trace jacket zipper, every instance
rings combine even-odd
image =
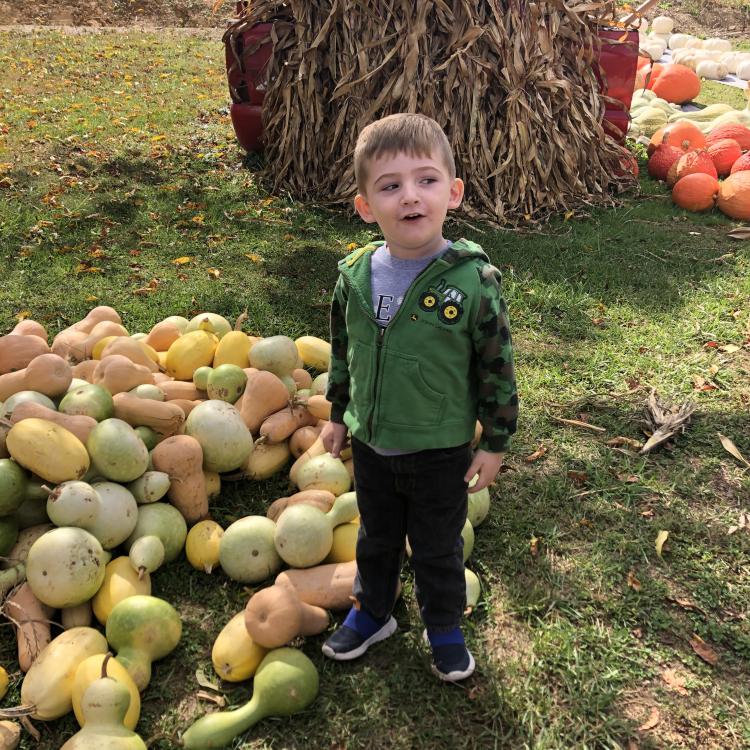
[[[378,382],[381,354],[387,329],[393,325],[404,308],[407,301],[412,296],[417,283],[433,266],[437,259],[436,259],[423,269],[413,280],[401,305],[393,318],[386,327],[379,326],[372,311],[368,310],[369,315],[379,330],[376,342],[376,357],[375,376],[373,381],[372,394],[372,407],[368,421],[368,430],[369,440],[372,441],[372,435],[374,418],[377,408]]]

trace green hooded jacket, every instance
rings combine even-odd
[[[386,328],[381,328],[376,321],[371,296],[371,254],[381,243],[374,243],[353,251],[337,264],[340,272],[331,304],[331,339],[332,349],[327,395],[332,404],[331,421],[346,423],[355,438],[379,448],[409,450],[449,448],[472,440],[477,418],[483,427],[479,448],[493,452],[504,452],[516,427],[518,404],[507,310],[500,289],[500,274],[477,244],[463,239],[456,242],[418,275],[405,294],[402,304]]]

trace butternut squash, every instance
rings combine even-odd
[[[73,364],[82,361],[81,351],[83,346],[83,342],[88,338],[88,333],[80,330],[66,329],[55,336],[50,347],[52,353],[62,357]],[[77,353],[71,353],[74,348]]]
[[[289,441],[289,445],[292,456],[296,459],[309,448],[313,444],[320,434],[322,428],[316,424],[311,426],[305,426],[298,429],[292,434]]]
[[[336,498],[332,493],[325,490],[307,490],[305,491],[296,493],[290,496],[278,498],[268,508],[266,513],[267,517],[276,522],[283,511],[287,508],[296,504],[303,503],[315,506],[323,512],[328,513],[332,508]]]
[[[143,399],[126,392],[119,392],[114,397],[114,416],[126,422],[134,427],[145,426],[152,428],[156,432],[165,436],[173,435],[178,432],[185,419],[185,415],[180,406],[170,402],[161,402],[150,399]]]
[[[125,356],[115,354],[102,358],[96,366],[93,373],[93,383],[101,385],[107,389],[113,396],[118,393],[130,390],[141,384],[153,384],[153,375],[147,367],[135,364]]]
[[[108,321],[120,324],[122,323],[120,316],[114,308],[107,306],[97,306],[91,310],[83,319],[73,324],[70,329],[87,333],[91,332],[97,324],[103,321]]]
[[[172,399],[168,402],[177,406],[182,410],[185,420],[194,408],[204,401],[200,400],[191,400],[178,398],[176,399]]]
[[[19,666],[24,673],[28,671],[40,653],[51,641],[50,621],[54,610],[40,601],[33,593],[28,583],[23,583],[8,596],[3,605],[3,613],[14,625],[16,630]]]
[[[152,347],[157,351],[161,351],[166,352],[171,344],[175,341],[182,335],[180,330],[172,321],[161,321],[154,325],[144,340],[146,344]]]
[[[26,319],[19,322],[11,331],[11,335],[31,335],[42,339],[46,344],[48,341],[48,335],[44,326],[40,323],[30,319]]]
[[[188,524],[196,523],[208,515],[208,501],[203,470],[203,450],[197,440],[187,435],[176,435],[165,439],[156,446],[152,452],[153,469],[167,473],[170,479],[170,487],[167,493],[168,498],[184,517]]]
[[[114,354],[119,354],[126,357],[136,364],[144,366],[153,373],[159,372],[159,367],[157,363],[147,352],[144,346],[139,342],[129,337],[116,337],[105,346],[101,354],[102,358]]]
[[[289,393],[285,385],[278,376],[268,371],[258,370],[249,376],[243,395],[236,404],[238,410],[251,433],[257,435],[262,423],[267,417],[285,407],[289,401]]]
[[[31,401],[24,401],[14,408],[10,421],[14,424],[28,418],[38,418],[52,422],[66,429],[78,438],[84,445],[97,422],[94,418],[83,415],[67,415]]]
[[[193,401],[206,398],[206,393],[198,390],[192,382],[175,380],[159,382],[159,386],[164,393],[167,401],[178,399]]]
[[[259,645],[271,649],[285,645],[299,636],[307,636],[319,634],[328,627],[329,619],[327,611],[319,607],[302,602],[293,588],[282,585],[274,585],[260,590],[251,597],[245,609],[245,626],[252,640]]]
[[[307,389],[311,388],[312,384],[312,376],[308,371],[302,368],[294,369],[291,374],[298,390]]]
[[[52,352],[45,341],[36,336],[29,336],[11,333],[5,336],[0,336],[0,375],[24,369],[28,366],[30,362],[38,356]]]
[[[60,612],[61,622],[63,629],[68,630],[74,627],[90,627],[93,620],[93,615],[91,601],[89,600],[77,605],[62,608]]]
[[[74,378],[76,378],[87,381],[89,383],[93,383],[93,379],[94,373],[99,363],[97,360],[86,360],[74,365],[72,368],[72,374]]]
[[[332,404],[324,395],[311,395],[306,401],[306,405],[309,412],[317,419],[330,420]]]
[[[70,385],[73,376],[71,368],[65,360],[54,354],[50,353],[37,356],[24,369],[0,375],[0,401],[4,401],[13,394],[25,390],[35,391],[50,397],[55,397],[65,393]]]
[[[352,602],[352,588],[357,569],[356,561],[325,564],[305,569],[291,569],[278,574],[274,584],[292,587],[300,600],[308,604],[331,610],[349,609]]]
[[[303,406],[287,406],[265,418],[259,429],[260,436],[271,443],[278,443],[288,439],[299,427],[316,425],[317,419]]]

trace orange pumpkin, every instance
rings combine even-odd
[[[710,156],[705,149],[700,149],[685,153],[671,168],[667,176],[667,183],[670,187],[689,174],[700,173],[705,173],[711,176],[715,179],[718,177],[716,169]]]
[[[698,212],[709,210],[714,206],[719,190],[719,184],[717,179],[705,173],[694,173],[681,178],[674,186],[672,192],[673,202],[678,206],[687,210]]]
[[[733,139],[726,138],[713,141],[713,142],[707,145],[707,151],[715,165],[717,173],[719,177],[724,177],[730,174],[733,164],[742,154],[742,150],[739,144]]]
[[[726,124],[720,126],[712,131],[706,138],[707,145],[715,141],[728,138],[735,140],[743,151],[750,150],[750,128],[741,124]]]
[[[690,101],[699,95],[701,88],[701,80],[695,72],[686,66],[677,64],[660,65],[661,69],[654,79],[652,71],[652,79],[647,83],[647,87],[659,97],[669,102],[680,104]],[[656,68],[658,63],[652,67]]]
[[[682,149],[667,143],[662,143],[655,148],[648,161],[647,169],[650,176],[656,180],[666,181],[668,172],[670,168],[684,153]]]
[[[684,151],[704,147],[706,143],[706,137],[698,127],[693,123],[689,121],[679,121],[670,124],[656,131],[652,137],[647,148],[648,155],[651,155],[657,146],[662,143],[666,143],[680,148]]]
[[[730,174],[735,174],[736,172],[750,170],[750,152],[747,152],[737,159],[732,166]]]
[[[726,215],[739,220],[750,220],[750,171],[744,170],[731,175],[720,184],[717,204],[719,209]]]

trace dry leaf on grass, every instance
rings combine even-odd
[[[638,593],[641,589],[641,583],[637,577],[632,569],[627,573],[627,585]]]
[[[740,240],[746,240],[750,239],[750,227],[738,227],[728,232],[727,235],[730,238]]]
[[[729,438],[720,433],[717,433],[723,448],[734,457],[746,466],[750,468],[750,462],[747,461],[737,448],[733,441]]]
[[[731,535],[735,533],[740,530],[750,527],[750,518],[747,513],[741,512],[739,516],[738,523],[730,527],[727,532],[727,535]]]
[[[626,446],[636,451],[641,449],[643,444],[642,442],[635,439],[622,436],[619,436],[606,441],[606,445],[612,447],[621,447]]]
[[[638,727],[638,731],[645,732],[650,730],[654,728],[659,724],[660,720],[660,714],[657,708],[653,707],[651,711],[647,720],[643,724]]]
[[[599,433],[606,432],[606,429],[580,420],[575,420],[552,416],[552,419],[565,425],[587,429]]]
[[[524,458],[524,462],[530,463],[534,462],[545,455],[548,449],[544,446],[539,446],[541,447],[528,456]]]
[[[718,661],[718,656],[712,647],[704,641],[701,637],[694,633],[689,642],[693,650],[699,657],[712,666],[715,666]]]
[[[529,541],[530,554],[534,557],[538,557],[538,539],[536,536],[532,536]]]
[[[658,556],[662,558],[662,553],[664,545],[669,537],[669,531],[665,530],[660,530],[657,535],[655,542],[655,548]]]
[[[662,671],[661,677],[668,687],[674,691],[682,695],[688,695],[689,693],[685,686],[686,681],[684,676],[672,668]]]

